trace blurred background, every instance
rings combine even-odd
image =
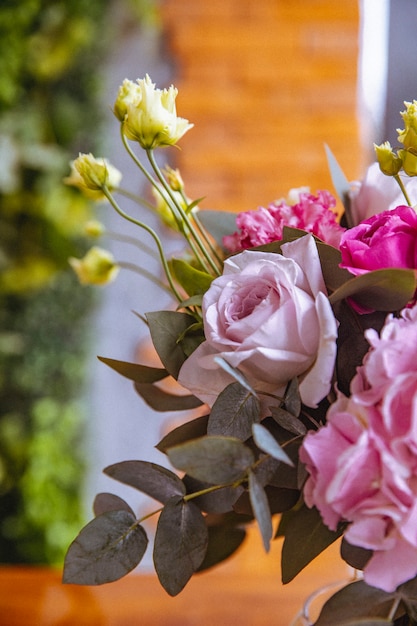
[[[417,97],[416,70],[410,65],[416,57],[417,4],[411,0],[326,0],[59,0],[5,0],[0,9],[0,563],[60,563],[70,542],[91,515],[91,503],[97,491],[113,491],[139,507],[142,501],[100,474],[103,467],[118,461],[138,458],[163,462],[153,447],[176,416],[155,414],[135,394],[132,385],[97,361],[96,354],[129,361],[146,349],[146,331],[132,311],[144,312],[165,307],[168,303],[129,272],[122,272],[116,282],[102,290],[79,286],[68,265],[68,256],[81,256],[91,244],[84,235],[85,221],[98,216],[110,230],[126,236],[130,229],[107,207],[97,208],[61,181],[69,172],[69,161],[83,151],[106,157],[124,173],[124,186],[139,193],[144,183],[118,144],[118,123],[110,111],[123,78],[137,79],[148,73],[160,89],[172,83],[178,88],[177,113],[196,125],[180,142],[181,150],[169,149],[160,157],[181,170],[189,198],[203,198],[201,208],[246,211],[286,195],[291,187],[308,186],[313,190],[332,188],[323,145],[327,142],[349,180],[360,179],[373,157],[371,145],[389,139],[395,145],[403,102]],[[148,264],[147,258],[114,240],[106,243],[118,260]]]

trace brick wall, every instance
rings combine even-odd
[[[290,187],[309,185],[312,190],[331,187],[323,146],[327,142],[350,179],[358,177],[362,170],[356,111],[358,36],[358,0],[308,0],[162,0],[161,7],[167,51],[174,65],[174,83],[179,89],[177,113],[194,123],[195,127],[181,141],[177,160],[191,197],[205,197],[202,207],[246,211],[285,195]]]

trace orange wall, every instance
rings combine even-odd
[[[205,197],[202,207],[239,211],[251,209],[285,195],[291,187],[307,185],[314,191],[320,188],[332,188],[327,168],[323,145],[327,141],[349,179],[360,177],[362,168],[356,111],[358,36],[358,5],[357,0],[218,0],[164,0],[161,5],[168,54],[174,64],[174,83],[179,89],[176,112],[196,125],[181,141],[177,161],[185,180],[188,193],[192,198]]]

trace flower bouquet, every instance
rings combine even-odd
[[[161,465],[141,460],[121,461],[103,470],[109,476],[144,493],[157,502],[153,560],[159,581],[170,596],[178,594],[195,572],[200,572],[230,557],[243,542],[248,524],[257,523],[266,552],[274,538],[283,537],[282,582],[288,583],[332,542],[341,539],[341,558],[364,575],[336,593],[325,605],[316,624],[410,624],[417,620],[417,316],[416,298],[417,216],[412,206],[417,170],[417,102],[406,103],[397,152],[387,142],[376,148],[377,159],[360,184],[349,184],[329,150],[328,157],[332,179],[344,209],[337,214],[335,197],[327,191],[292,190],[287,198],[239,215],[199,209],[187,196],[179,171],[158,166],[154,150],[173,145],[193,126],[176,114],[176,89],[158,90],[148,76],[135,82],[124,80],[112,109],[120,124],[122,143],[159,198],[153,210],[184,239],[184,254],[168,260],[158,234],[145,222],[125,212],[117,198],[130,193],[119,187],[121,175],[107,160],[80,154],[67,181],[99,200],[106,199],[135,230],[151,238],[161,261],[162,276],[152,277],[144,266],[140,272],[174,297],[171,309],[136,314],[147,326],[160,363],[158,367],[100,357],[103,362],[133,382],[137,392],[154,410],[200,412],[169,432],[156,446],[165,459]],[[144,521],[120,496],[99,493],[94,503],[95,516],[68,548],[63,582],[94,585],[117,580],[138,566],[149,544]],[[84,258],[70,260],[83,283],[103,284],[114,278],[121,266],[110,254],[96,245]],[[163,384],[173,378],[186,392],[174,393]],[[142,149],[147,165],[137,155]]]

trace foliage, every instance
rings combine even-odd
[[[328,209],[317,196],[299,194],[303,229],[290,227],[295,209],[290,203],[272,207],[288,217],[277,238],[227,257],[223,237],[233,222],[228,214],[205,214],[186,196],[181,176],[169,168],[162,172],[154,156],[154,148],[174,144],[192,126],[175,114],[175,89],[159,91],[148,77],[137,82],[123,81],[114,108],[126,150],[170,210],[175,231],[183,235],[188,248],[181,258],[168,260],[158,234],[137,216],[125,213],[115,196],[134,195],[112,183],[105,163],[81,154],[73,165],[86,191],[100,191],[123,218],[153,237],[176,309],[137,314],[146,324],[161,367],[99,358],[130,381],[143,400],[159,412],[200,408],[201,413],[168,433],[155,447],[166,456],[162,465],[140,460],[123,461],[104,469],[106,475],[145,494],[158,503],[152,512],[136,516],[127,502],[109,493],[97,495],[93,518],[69,546],[64,567],[64,582],[93,585],[112,582],[138,566],[147,548],[146,519],[158,516],[152,556],[159,582],[169,595],[178,595],[194,574],[231,556],[243,542],[247,525],[256,521],[266,552],[275,538],[283,537],[282,582],[288,583],[335,540],[343,536],[341,556],[349,564],[364,571],[364,579],[340,590],[325,606],[317,624],[398,624],[415,619],[416,562],[414,540],[402,536],[394,522],[404,514],[406,528],[415,507],[415,443],[411,433],[415,419],[415,398],[403,397],[391,379],[401,386],[404,376],[411,375],[414,394],[417,388],[413,346],[403,346],[404,360],[390,335],[417,338],[416,265],[417,218],[411,206],[397,207],[405,216],[402,223],[396,208],[378,215],[391,224],[387,238],[393,252],[403,251],[403,241],[411,248],[403,264],[385,254],[376,254],[377,267],[345,267],[343,247],[352,231],[329,219],[327,225],[340,244],[326,244],[326,231],[319,240],[309,217],[311,207],[325,217]],[[333,157],[329,156],[330,168],[345,209],[344,222],[353,220],[347,183]],[[366,583],[369,563],[382,553],[384,566],[374,587]],[[364,503],[357,519],[365,538],[350,546],[349,539],[361,497]],[[409,510],[396,494],[402,494],[391,458],[402,468]],[[410,552],[410,560],[392,576],[397,546]],[[259,208],[251,235],[258,235],[272,214]],[[365,245],[360,236],[374,221],[359,221],[356,251]],[[138,143],[149,159],[146,168],[128,140]],[[165,391],[163,382],[182,385],[187,395]],[[367,368],[377,352],[376,384]],[[312,338],[316,341],[307,361],[303,350]],[[345,479],[344,468],[348,468],[346,483],[332,483],[335,474]],[[358,441],[357,460],[346,455]],[[386,522],[392,508],[396,516],[390,527]],[[384,370],[391,358],[399,368]],[[384,413],[387,397],[394,409]],[[370,537],[375,527],[382,539]],[[148,209],[159,210],[138,198]]]
[[[74,149],[92,149],[98,142],[90,139],[89,129],[101,123],[97,105],[100,93],[101,73],[112,28],[109,16],[114,3],[100,0],[22,0],[18,2],[4,1],[0,7],[0,234],[0,295],[1,315],[0,356],[1,367],[0,390],[0,562],[57,562],[61,560],[69,538],[81,520],[80,490],[84,468],[81,459],[83,408],[78,399],[87,347],[86,338],[87,324],[95,299],[89,288],[79,292],[67,271],[69,256],[79,253],[85,246],[80,236],[80,226],[90,214],[90,202],[61,183],[68,170],[68,160]],[[124,5],[139,18],[150,14],[152,4],[134,0]]]

